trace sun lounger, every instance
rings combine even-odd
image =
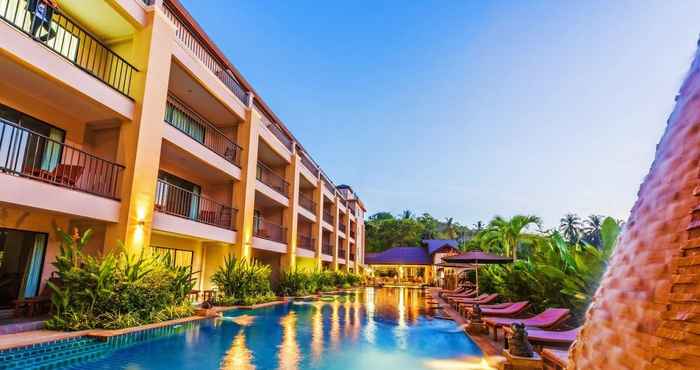
[[[503,302],[505,303],[487,304],[480,304],[480,309],[503,309],[511,306],[514,302]],[[474,305],[460,305],[460,314],[465,318],[469,319],[473,310]]]
[[[551,328],[566,321],[570,316],[570,312],[568,309],[560,308],[549,308],[543,312],[530,318],[513,318],[491,317],[485,317],[484,319],[487,329],[493,328],[494,334],[494,339],[497,340],[498,336],[497,332],[499,327],[508,326],[517,322],[525,324],[526,327],[545,328]],[[482,314],[489,316],[489,314],[483,313]],[[509,308],[503,310],[508,310]]]
[[[495,302],[499,295],[495,293],[494,294],[490,294],[483,297],[479,299],[461,299],[453,300],[453,306],[459,310],[463,306],[472,306],[475,304],[490,304]]]
[[[524,313],[529,306],[529,301],[521,301],[510,304],[510,306],[503,308],[482,308],[482,316],[495,317],[516,317]]]
[[[528,339],[532,345],[541,347],[545,346],[564,347],[568,348],[575,340],[580,330],[580,327],[574,329],[559,331],[547,330],[531,328],[532,329],[527,329],[528,335]],[[506,338],[510,333],[510,329],[505,326]]]

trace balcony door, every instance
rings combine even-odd
[[[62,144],[65,138],[65,131],[52,126],[47,123],[0,104],[0,169],[17,173],[23,173],[28,171],[33,175],[40,171],[50,172],[55,170],[62,160]]]
[[[160,170],[157,178],[173,186],[166,186],[158,190],[158,197],[157,201],[160,206],[164,207],[167,212],[176,214],[180,216],[189,218],[197,221],[199,213],[199,204],[201,192],[201,187],[193,183],[176,176]]]
[[[12,308],[13,302],[18,299],[33,297],[38,295],[46,246],[46,234],[10,229],[0,228],[0,309]]]

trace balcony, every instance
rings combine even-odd
[[[334,186],[328,181],[324,179],[324,185],[328,191],[334,194],[335,192]]]
[[[176,25],[176,36],[193,55],[198,59],[229,89],[245,106],[249,106],[249,95],[240,83],[229,69],[226,63],[219,57],[217,52],[211,49],[194,28],[187,19],[189,18],[183,14],[172,4],[168,1],[164,1],[163,6],[164,13]]]
[[[333,216],[330,211],[324,207],[323,214],[323,220],[328,223],[332,225],[334,224],[334,220]]]
[[[355,253],[351,252],[350,255],[350,256],[349,260],[351,261],[355,261]]]
[[[289,184],[285,181],[283,177],[279,175],[274,172],[269,168],[262,163],[258,161],[257,168],[256,177],[259,181],[273,189],[282,195],[288,198],[289,196]]]
[[[281,243],[287,243],[287,229],[282,226],[265,220],[261,217],[254,217],[254,236],[265,239]]]
[[[356,238],[356,232],[353,227],[352,229],[351,227],[350,233],[350,237],[354,239]]]
[[[4,119],[0,119],[0,171],[18,176],[30,178],[67,188],[117,200],[119,196],[118,189],[125,166],[106,160],[24,128]]]
[[[338,253],[338,258],[340,258],[345,259],[346,253],[346,249],[342,248],[339,248]]]
[[[338,197],[340,204],[342,204],[346,209],[347,207],[347,201],[342,197]]]
[[[346,226],[343,222],[339,223],[339,230],[344,233],[346,232]]]
[[[322,253],[328,255],[332,255],[333,253],[333,247],[331,244],[327,244],[325,242],[322,246]]]
[[[300,157],[301,157],[301,161],[304,166],[316,177],[320,176],[319,175],[319,171],[318,169],[307,156],[304,152]]]
[[[48,21],[36,16],[34,11],[30,11],[26,6],[27,2],[18,0],[12,1],[6,0],[4,5],[0,5],[0,18],[17,29],[54,52],[88,74],[96,78],[120,93],[130,98],[133,77],[138,71],[135,67],[114,52],[83,28],[56,9],[48,8],[47,14],[51,14]]]
[[[217,127],[203,118],[187,106],[172,94],[169,94],[166,109],[164,121],[183,133],[212,151],[229,162],[240,168],[240,160],[242,148],[218,129]]]
[[[303,249],[311,251],[315,251],[315,239],[311,237],[306,235],[298,234],[297,241],[297,246]]]
[[[174,185],[159,179],[156,186],[155,205],[155,210],[164,213],[192,220],[201,223],[219,227],[231,230],[235,230],[234,225],[237,209],[221,204],[214,200],[200,195]]]
[[[299,195],[299,205],[310,212],[315,213],[316,205],[316,203],[309,197],[301,193]]]
[[[264,114],[262,109],[257,109],[261,114],[262,120],[264,125],[289,151],[293,151],[293,142],[284,131],[278,124],[272,121]]]

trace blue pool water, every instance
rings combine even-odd
[[[188,325],[171,334],[112,348],[93,359],[78,362],[63,369],[115,369],[138,370],[212,369],[335,369],[339,370],[362,369],[395,369],[408,370],[449,368],[453,360],[468,357],[477,362],[481,354],[475,344],[451,321],[432,318],[425,307],[422,290],[403,288],[367,288],[344,296],[334,297],[332,301],[301,302],[252,310],[234,310],[227,313],[224,318],[204,321]]]

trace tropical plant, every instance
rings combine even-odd
[[[539,217],[531,215],[516,215],[510,219],[506,219],[499,216],[496,216],[482,233],[479,240],[483,249],[512,255],[514,262],[517,258],[517,251],[521,244],[525,242],[531,242],[539,237],[525,232],[527,228],[533,225],[540,226],[542,221]]]
[[[534,252],[526,259],[517,260],[513,264],[500,266],[483,266],[480,271],[481,290],[497,292],[507,300],[529,300],[537,312],[549,307],[563,307],[571,309],[577,319],[581,320],[607,266],[607,262],[614,249],[620,228],[614,219],[607,217],[601,225],[601,247],[599,248],[584,242],[571,244],[557,232],[534,240],[533,245]]]
[[[583,222],[583,237],[584,241],[597,247],[601,247],[601,229],[604,218],[603,216],[592,214],[587,217]]]
[[[445,220],[445,232],[447,236],[447,238],[452,240],[456,239],[456,226],[454,223],[454,219],[451,217],[447,217]]]
[[[275,298],[270,285],[271,267],[260,263],[257,260],[249,261],[245,258],[238,259],[234,256],[230,255],[224,258],[224,264],[213,274],[211,279],[221,293],[217,300],[217,304],[223,302],[228,303],[249,305],[274,300]]]
[[[318,286],[318,280],[313,272],[296,269],[295,270],[283,271],[281,275],[279,283],[276,290],[278,295],[283,296],[303,296],[316,293]]]
[[[58,228],[57,232],[62,242],[54,264],[59,283],[49,282],[49,286],[53,291],[52,300],[53,314],[46,323],[46,328],[60,330],[79,330],[97,328],[115,329],[161,321],[191,315],[193,310],[187,299],[187,293],[192,289],[194,282],[193,274],[188,268],[174,267],[162,258],[146,256],[142,253],[138,255],[128,255],[121,246],[114,252],[108,253],[101,257],[95,257],[82,252],[92,233],[89,229],[81,235],[76,230],[72,236]]]
[[[579,241],[582,231],[582,223],[580,218],[577,214],[569,213],[560,219],[560,223],[559,230],[563,235],[566,240],[571,243],[576,243]]]

